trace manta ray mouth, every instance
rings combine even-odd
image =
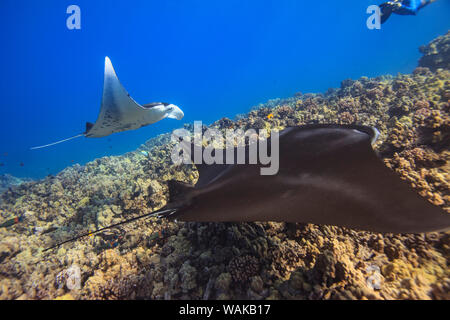
[[[168,110],[167,117],[172,119],[181,120],[184,116],[184,114],[182,110],[177,106],[173,104],[171,104],[167,106],[170,108],[171,108],[169,112]]]

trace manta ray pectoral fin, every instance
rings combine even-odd
[[[189,153],[191,160],[192,164],[194,164],[198,171],[199,175],[199,179],[197,180],[196,187],[203,187],[212,182],[216,178],[220,175],[226,170],[232,166],[231,164],[226,164],[226,149],[223,149],[222,152],[223,157],[222,164],[206,164],[200,159],[203,159],[202,156],[205,151],[205,147],[197,145],[186,141],[182,141],[181,145],[184,151]],[[200,163],[195,162],[196,154],[196,153],[201,161]],[[244,152],[247,157],[248,154],[248,147],[246,147]],[[233,150],[233,155],[237,158],[237,152]],[[216,149],[212,149],[212,155],[215,155]]]
[[[176,204],[173,206],[177,206],[178,203],[184,202],[187,197],[185,196],[188,194],[193,190],[194,190],[194,187],[190,184],[174,180],[170,180],[169,182],[168,180],[169,196],[169,203],[174,204]]]
[[[103,88],[102,102],[99,115],[94,125],[90,127],[86,137],[103,137],[116,132],[124,131],[124,128],[130,127],[130,124],[136,122],[140,119],[144,119],[145,109],[134,100],[130,96],[119,80],[109,58],[105,57],[104,81]],[[136,124],[134,129],[141,127],[142,123]]]
[[[94,125],[94,124],[90,122],[86,122],[86,129],[85,134],[86,134],[91,130]]]

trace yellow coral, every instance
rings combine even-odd
[[[75,300],[75,298],[69,293],[64,295],[63,295],[56,298],[53,300]]]

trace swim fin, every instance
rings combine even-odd
[[[381,24],[382,24],[387,21],[388,18],[390,17],[394,10],[397,6],[394,5],[388,2],[386,3],[384,3],[379,6],[381,10],[381,18],[380,16]]]

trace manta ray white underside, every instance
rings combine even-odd
[[[183,111],[177,106],[173,104],[158,102],[142,105],[138,104],[127,92],[120,82],[109,58],[105,56],[105,66],[102,102],[99,115],[95,123],[87,123],[85,132],[76,136],[46,145],[32,148],[30,149],[38,149],[50,146],[83,136],[90,138],[95,137],[104,137],[114,133],[130,130],[134,130],[157,122],[166,118],[171,118],[181,120],[184,116]]]
[[[98,118],[94,125],[87,129],[85,133],[86,137],[103,137],[118,132],[137,129],[142,127],[159,121],[167,117],[179,120],[183,118],[184,115],[180,108],[172,104],[164,103],[153,103],[142,106],[135,101],[127,92],[120,82],[115,72],[110,59],[106,56],[105,62],[104,85],[102,103]]]

